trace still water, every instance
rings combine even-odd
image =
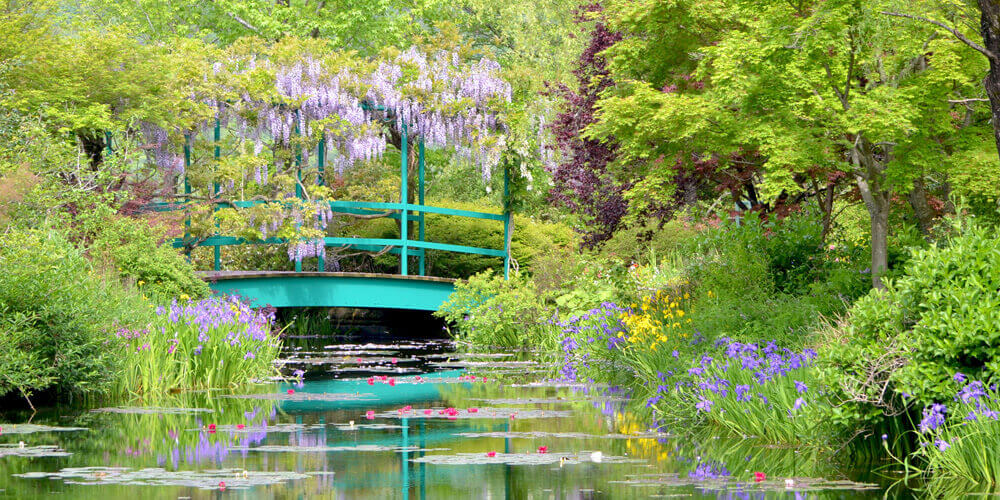
[[[0,498],[145,499],[208,498],[512,498],[517,499],[693,497],[698,498],[881,498],[887,491],[866,481],[864,471],[844,472],[830,456],[804,449],[764,447],[749,440],[679,437],[651,432],[624,411],[624,397],[612,388],[569,386],[545,381],[550,368],[506,354],[472,355],[455,353],[446,341],[400,341],[384,344],[345,344],[315,337],[304,347],[289,348],[282,371],[304,370],[304,381],[278,381],[237,391],[216,391],[176,395],[150,406],[48,409],[35,415],[0,413]],[[755,471],[767,475],[763,481],[755,482]]]

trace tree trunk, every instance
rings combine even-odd
[[[863,200],[870,215],[871,231],[871,264],[869,268],[872,278],[873,288],[884,290],[885,286],[881,278],[887,269],[888,223],[890,204],[890,192],[884,186],[884,165],[875,159],[872,145],[862,137],[854,141],[855,145],[851,151],[852,162],[855,166],[855,177]]]
[[[97,171],[103,160],[104,153],[106,146],[104,135],[96,132],[91,134],[78,134],[78,138],[83,149],[89,160],[92,171]]]
[[[926,189],[922,176],[914,179],[913,184],[913,188],[908,196],[909,202],[914,211],[919,230],[925,238],[929,238],[932,225],[934,214],[927,201],[927,196]]]
[[[983,37],[985,49],[995,55],[1000,55],[1000,0],[978,0],[981,13],[981,33]],[[1000,63],[994,56],[989,59],[990,69],[984,81],[984,86],[990,102],[996,147],[1000,157]]]

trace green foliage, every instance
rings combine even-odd
[[[993,228],[979,224],[954,222],[956,232],[937,247],[915,250],[900,277],[892,281],[884,292],[874,292],[856,302],[850,311],[844,342],[832,360],[834,373],[841,372],[848,394],[858,393],[858,399],[879,403],[892,396],[891,392],[880,397],[880,387],[888,384],[897,392],[910,394],[919,401],[927,402],[950,399],[952,376],[957,372],[992,382],[1000,377],[1000,366],[995,355],[995,347],[1000,340],[996,325],[1000,323],[1000,304],[996,292],[1000,287],[1000,246],[995,237]]]
[[[508,281],[490,269],[457,284],[455,291],[435,314],[453,324],[457,325],[456,338],[477,347],[518,348],[529,347],[548,351],[554,349],[556,340],[551,333],[552,314],[544,305],[534,284],[524,274],[514,273]]]
[[[570,227],[560,223],[539,221],[529,217],[515,214],[511,250],[513,258],[522,269],[531,270],[536,260],[553,252],[560,252],[575,245],[575,235]],[[483,248],[504,249],[504,233],[503,222],[427,213],[425,224],[427,241]],[[492,269],[499,273],[503,270],[502,258],[478,255],[428,250],[427,255],[427,271],[429,275],[447,277],[463,278]],[[399,234],[398,223],[388,219],[356,222],[337,233],[367,238],[396,238]],[[440,200],[427,201],[433,206],[490,213],[500,213],[499,207],[477,204]],[[398,268],[398,256],[386,255],[378,258],[375,263],[378,269],[388,272]],[[410,232],[411,237],[416,234],[415,226]]]
[[[616,231],[610,239],[600,245],[599,253],[604,256],[628,262],[647,263],[653,263],[680,250],[682,246],[694,236],[695,230],[692,224],[679,219],[673,219],[660,227],[658,222],[648,222],[643,225],[636,225]]]
[[[97,272],[81,251],[57,232],[7,230],[0,235],[0,299],[0,333],[5,354],[0,359],[0,394],[15,390],[27,393],[51,388],[65,394],[96,394],[109,389],[122,359],[106,347],[107,338],[118,328],[144,324],[151,319],[151,308],[135,291],[123,289],[117,280],[107,279]]]
[[[116,269],[119,278],[134,283],[146,294],[152,298],[165,301],[183,294],[196,298],[207,296],[210,292],[208,285],[194,274],[194,267],[177,251],[164,241],[164,231],[147,220],[124,217],[111,217],[100,224],[89,248],[91,255],[107,262],[109,267]]]

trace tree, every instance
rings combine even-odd
[[[715,151],[723,163],[732,162],[742,150],[759,152],[764,175],[760,195],[772,200],[804,191],[803,177],[816,168],[829,172],[840,172],[852,178],[868,210],[871,226],[871,272],[876,288],[887,268],[888,220],[895,193],[907,192],[925,167],[948,168],[952,158],[968,146],[967,137],[983,126],[981,118],[957,116],[948,100],[977,86],[984,68],[965,45],[940,37],[930,29],[898,30],[880,12],[898,8],[898,0],[799,2],[728,0],[694,3],[649,1],[653,5],[662,3],[681,9],[696,22],[673,28],[706,41],[695,53],[696,68],[691,79],[702,83],[696,87],[660,89],[644,81],[626,82],[599,103],[598,121],[590,130],[595,137],[613,137],[638,163],[685,150]],[[644,33],[667,27],[674,27],[669,19],[650,18]]]
[[[615,157],[615,145],[610,141],[603,142],[582,137],[583,130],[593,122],[595,104],[603,91],[613,85],[603,52],[621,39],[620,34],[611,31],[604,22],[597,21],[591,30],[589,43],[580,56],[574,71],[578,88],[574,91],[564,84],[556,84],[550,92],[562,99],[562,109],[550,126],[562,157],[560,161],[549,165],[554,185],[550,193],[551,200],[585,217],[584,246],[592,246],[611,237],[625,215],[627,207],[623,195],[627,185],[612,176],[606,167]],[[577,22],[584,26],[592,15],[601,11],[599,4],[590,4],[581,8]]]

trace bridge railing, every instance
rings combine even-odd
[[[386,251],[400,256],[400,275],[409,275],[409,257],[419,257],[419,275],[426,275],[426,250],[434,250],[475,254],[503,258],[505,278],[509,275],[511,260],[512,216],[509,206],[510,188],[509,172],[504,168],[504,209],[502,214],[479,212],[430,206],[424,204],[425,184],[425,146],[422,138],[417,139],[417,204],[410,203],[408,186],[409,180],[409,149],[408,124],[403,120],[400,132],[400,203],[345,201],[328,202],[334,213],[369,215],[387,211],[396,211],[385,216],[400,221],[400,238],[388,239],[341,237],[323,237],[325,245],[373,252]],[[504,222],[504,245],[501,250],[425,241],[425,216],[429,213]],[[290,243],[286,239],[272,238],[254,240],[214,234],[205,238],[193,238],[187,230],[185,236],[174,241],[174,247],[191,249],[194,245],[214,247],[214,270],[221,271],[221,250],[224,246],[255,244],[277,244]],[[322,135],[317,146],[316,185],[323,185],[326,162],[326,135]],[[187,135],[184,147],[184,194],[190,197],[192,190],[187,176],[191,163],[191,136]],[[213,211],[222,206],[243,208],[265,203],[282,203],[274,201],[252,200],[229,202],[214,202]],[[214,159],[217,163],[221,157],[222,125],[217,117],[213,131]],[[183,210],[185,203],[156,202],[146,205],[147,209],[157,211]],[[312,170],[308,165],[303,165],[303,157],[300,149],[296,156],[297,176],[301,182],[303,170]],[[409,233],[409,221],[418,223],[416,240]],[[325,271],[325,251],[318,259],[318,271]],[[302,182],[296,184],[296,198],[303,198]],[[212,186],[213,195],[220,195],[220,186],[216,181]],[[295,271],[302,272],[302,261],[296,258]],[[108,133],[107,142],[108,155],[112,153],[111,137]],[[293,134],[299,137],[298,119]],[[361,104],[366,109],[385,109]],[[189,217],[184,226],[190,227]]]
[[[409,275],[402,261],[403,257],[415,257],[419,259],[419,275],[426,275],[426,251],[431,250],[482,255],[504,259],[505,275],[509,272],[510,244],[510,214],[491,213],[407,203],[379,202],[334,201],[327,203],[334,214],[344,214],[368,215],[394,211],[384,217],[397,220],[403,219],[405,214],[406,220],[419,223],[418,239],[390,238],[322,237],[325,247],[375,252],[385,251],[401,257],[401,275]],[[502,222],[504,226],[504,248],[498,249],[424,241],[425,214],[436,214]],[[214,247],[289,243],[289,239],[281,238],[250,239],[216,234],[205,237],[187,236],[173,240],[174,248],[191,248],[195,246]],[[154,211],[173,211],[183,209],[184,203],[155,202],[147,205],[147,209]],[[215,205],[245,208],[270,202],[261,200],[222,202]],[[214,270],[221,271],[221,252],[215,252]],[[325,257],[322,253],[317,259],[317,270],[325,271]],[[302,272],[301,261],[296,261],[296,272]]]

